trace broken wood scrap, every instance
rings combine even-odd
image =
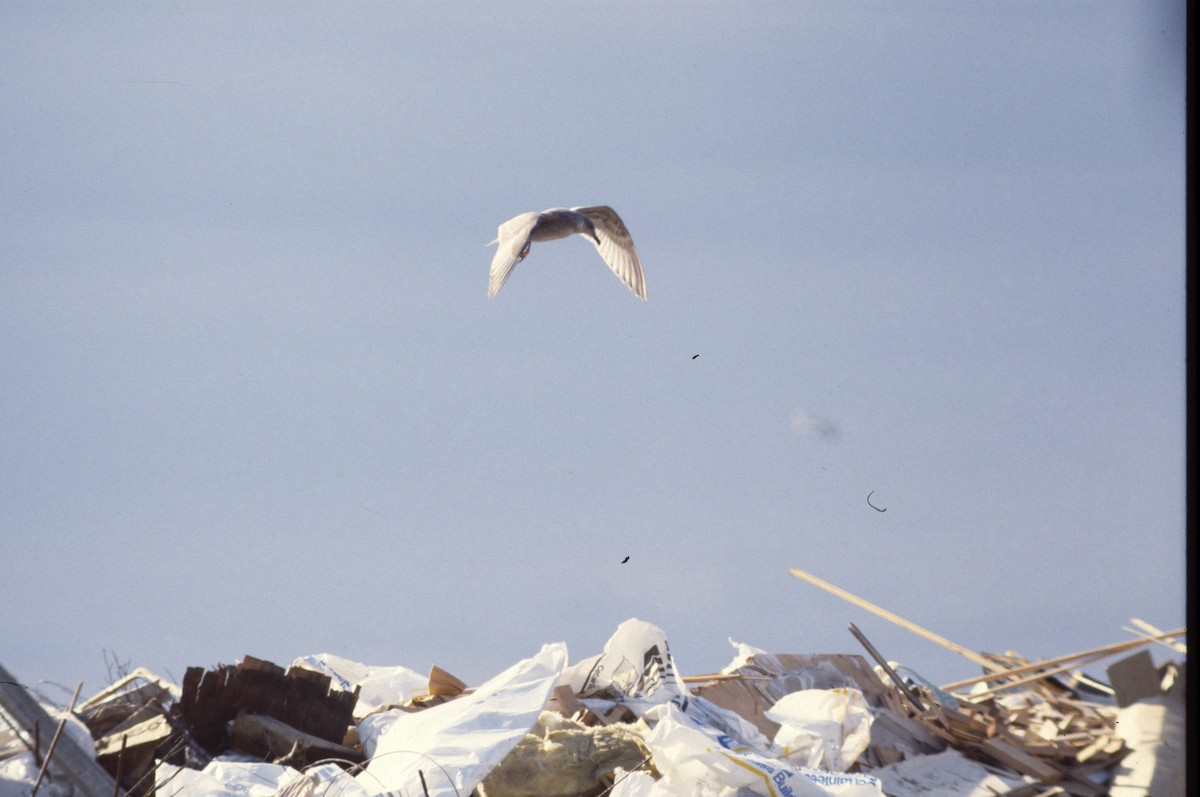
[[[587,726],[594,726],[602,723],[599,717],[584,705],[580,701],[570,686],[565,684],[560,684],[554,688],[550,699],[556,706],[558,713],[565,718],[579,722]]]
[[[1186,655],[1187,651],[1187,646],[1182,641],[1171,635],[1165,635],[1161,630],[1147,622],[1138,618],[1132,618],[1131,623],[1155,641],[1179,653]],[[1123,630],[1129,630],[1124,627]]]
[[[164,758],[169,747],[178,741],[178,734],[167,717],[161,714],[156,714],[138,723],[115,730],[97,742],[97,762],[113,775],[116,781],[132,793],[133,786],[152,772],[158,759]]]
[[[434,696],[447,697],[457,697],[468,690],[468,685],[464,682],[445,670],[432,664],[429,676],[429,694]]]
[[[117,702],[125,704],[138,704],[156,701],[163,704],[176,700],[180,695],[180,688],[145,668],[140,667],[94,695],[79,706],[80,713],[84,713],[106,703]]]
[[[852,634],[875,660],[879,666],[891,680],[900,693],[910,702],[917,711],[922,711],[925,705],[915,691],[904,682],[859,629],[851,622],[848,627]]]
[[[362,751],[300,731],[271,716],[242,713],[234,721],[229,734],[230,747],[236,751],[274,762],[302,769],[320,760],[327,759],[343,760],[352,763],[360,763],[365,759]]]
[[[947,691],[955,691],[978,683],[994,681],[1000,676],[1006,678],[1046,669],[1067,662],[1075,662],[1074,666],[1079,666],[1079,660],[1084,659],[1097,660],[1148,644],[1153,640],[1151,638],[1124,641],[1042,660],[1007,670],[997,674],[994,670],[985,674],[943,685],[941,688]],[[1154,636],[1154,638],[1165,638],[1169,636],[1186,635],[1186,627]]]
[[[295,666],[285,671],[273,663],[248,656],[236,666],[222,665],[211,671],[192,666],[186,670],[180,700],[176,705],[180,717],[188,726],[197,742],[210,752],[218,752],[226,743],[226,724],[242,713],[270,716],[301,732],[335,743],[340,743],[353,719],[352,714],[358,699],[358,688],[351,692],[331,688],[330,676]]]
[[[985,740],[979,747],[980,751],[1002,764],[1020,773],[1031,776],[1041,782],[1048,783],[1054,783],[1061,779],[1062,775],[1058,770],[1016,746],[998,738]]]

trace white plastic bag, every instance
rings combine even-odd
[[[685,692],[668,648],[665,633],[657,626],[634,618],[623,622],[605,645],[604,653],[584,660],[570,667],[563,673],[562,683],[569,685],[576,694],[582,697],[634,697],[656,703],[664,702],[680,697]]]
[[[869,746],[872,717],[862,693],[858,689],[839,688],[801,690],[784,696],[764,712],[765,716],[781,726],[773,741],[778,755],[803,766],[841,772],[849,768]]]
[[[287,766],[257,762],[234,761],[218,757],[209,762],[202,770],[174,766],[165,762],[160,763],[155,773],[156,794],[160,797],[269,797],[301,775],[298,770]]]
[[[517,663],[471,693],[412,714],[394,710],[371,715],[357,726],[369,764],[355,779],[372,795],[385,792],[442,797],[467,794],[505,757],[535,724],[552,690],[559,680],[566,660],[566,645],[560,643],[544,645],[537,655]]]
[[[732,737],[691,717],[672,703],[652,708],[644,717],[654,727],[644,740],[652,753],[655,767],[664,777],[651,785],[645,778],[633,779],[623,788],[614,789],[614,794],[626,797],[729,797],[742,788],[767,797],[884,797],[876,779],[866,775],[826,772],[804,768],[751,747],[739,745]]]

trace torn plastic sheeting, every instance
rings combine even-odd
[[[786,695],[764,712],[767,717],[781,726],[774,739],[776,751],[780,756],[808,767],[841,772],[853,764],[869,745],[872,719],[861,690],[841,688],[825,690],[804,690]]]
[[[545,644],[536,656],[520,661],[466,696],[412,714],[393,710],[369,716],[357,728],[370,764],[355,779],[371,794],[386,792],[421,794],[426,788],[430,797],[466,795],[497,765],[534,726],[551,692],[561,676],[567,655],[565,643]]]
[[[645,745],[651,750],[655,767],[662,776],[661,780],[651,783],[644,778],[627,778],[617,784],[612,793],[616,797],[723,797],[743,788],[766,797],[883,797],[878,781],[871,776],[820,771],[798,766],[750,747],[741,746],[730,736],[689,716],[672,703],[652,708],[643,718],[654,727],[645,738]]]
[[[321,653],[302,657],[292,662],[292,666],[301,667],[328,675],[339,688],[345,691],[352,691],[357,685],[360,689],[359,698],[353,712],[355,717],[361,718],[384,706],[401,703],[409,698],[428,692],[429,679],[410,669],[400,666],[381,666],[365,665],[333,654]]]

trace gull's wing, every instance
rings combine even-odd
[[[573,210],[589,218],[595,226],[599,240],[597,247],[604,261],[635,295],[644,300],[646,296],[645,280],[641,263],[628,230],[616,212],[609,206],[575,207]]]
[[[499,243],[498,248],[490,267],[490,280],[488,298],[494,297],[509,277],[523,250],[529,242],[532,231],[540,214],[536,212],[528,212],[519,215],[503,223],[498,229],[498,239],[492,243]]]

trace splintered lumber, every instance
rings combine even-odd
[[[891,612],[854,595],[815,576],[795,568],[789,570],[791,575],[806,581],[851,603],[865,609],[926,639],[963,656],[992,672],[1003,672],[1006,668],[973,651],[952,642]]]
[[[241,714],[234,720],[230,733],[230,746],[237,751],[278,762],[282,759],[290,765],[301,769],[319,760],[330,758],[341,759],[356,763],[363,761],[364,757],[361,751],[302,732],[274,718],[265,715]]]
[[[1179,640],[1172,636],[1161,636],[1163,633],[1160,629],[1145,621],[1138,618],[1132,618],[1131,623],[1139,628],[1143,634],[1156,639],[1159,643],[1164,645],[1179,653],[1186,655],[1187,651],[1187,646]]]
[[[450,673],[436,665],[431,665],[429,677],[429,694],[434,696],[449,697],[456,697],[462,694],[468,688],[467,684]]]
[[[147,719],[115,730],[97,742],[97,761],[121,783],[133,784],[145,777],[154,768],[156,755],[166,748],[175,732],[168,718],[160,714],[155,714]]]
[[[924,706],[916,692],[907,685],[897,674],[888,662],[883,658],[866,637],[857,627],[854,623],[849,623],[849,630],[875,660],[880,667],[893,682],[896,687],[909,701],[917,711],[922,711]]]
[[[570,685],[561,684],[555,687],[552,694],[560,713],[563,717],[573,719],[591,727],[602,721],[589,709],[580,702]]]
[[[1061,779],[1061,774],[1058,770],[1011,744],[998,738],[993,738],[982,742],[979,747],[981,751],[1002,764],[1016,771],[1030,776],[1044,783],[1054,783]]]
[[[178,704],[181,717],[198,743],[210,752],[218,752],[225,744],[227,723],[241,712],[271,716],[300,731],[339,744],[352,720],[352,713],[358,699],[359,688],[351,692],[332,689],[330,676],[295,666],[286,671],[272,663],[248,656],[236,666],[223,665],[207,672],[197,667],[188,668],[183,679],[182,695]]]
[[[1181,628],[1176,630],[1159,634],[1151,638],[1128,640],[1099,647],[1042,660],[1003,671],[1001,675],[1005,677],[1012,677],[1049,668],[1068,662],[1074,662],[1059,672],[1080,664],[1081,660],[1094,661],[1148,644],[1156,639],[1182,635],[1186,634],[1186,628]],[[958,690],[982,682],[996,680],[998,676],[993,672],[944,685],[940,688],[948,691]]]
[[[115,699],[125,702],[130,702],[134,695],[140,695],[144,698],[137,702],[142,702],[156,696],[163,702],[176,699],[181,695],[178,687],[145,668],[139,667],[90,698],[78,707],[83,712]],[[133,683],[141,682],[138,686],[132,687]]]
[[[112,797],[117,792],[115,781],[93,758],[90,752],[80,748],[70,736],[66,734],[56,745],[50,766],[53,771],[64,775],[81,797]],[[47,750],[53,735],[52,729],[58,725],[46,711],[6,669],[0,666],[0,707],[20,726],[36,738],[35,745]]]

